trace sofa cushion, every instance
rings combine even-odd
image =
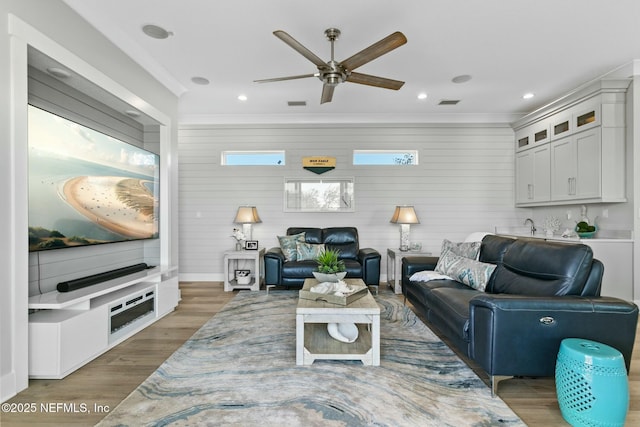
[[[481,246],[481,242],[465,242],[455,243],[448,240],[444,238],[441,248],[441,256],[445,255],[448,251],[452,251],[456,255],[472,259],[477,259]]]
[[[530,239],[517,239],[508,248],[504,255],[502,264],[497,267],[494,274],[491,292],[495,293],[516,294],[535,296],[549,296],[580,295],[590,273],[593,256],[591,247],[581,244],[571,244]]]
[[[454,254],[452,249],[450,250],[440,257],[436,266],[435,271],[450,277],[468,286],[473,289],[484,291],[485,287],[496,267],[496,265],[481,262]]]
[[[297,260],[297,242],[305,242],[305,233],[303,232],[301,233],[284,236],[278,236],[278,238],[282,252],[283,252],[286,261],[293,261]]]
[[[325,244],[313,244],[297,241],[296,242],[297,261],[310,260],[316,260],[319,254],[325,250]]]
[[[452,335],[465,342],[469,342],[469,320],[470,314],[469,303],[471,299],[479,294],[479,292],[469,288],[439,287],[431,290],[427,297],[427,302],[429,309],[429,320],[431,321],[448,336]]]

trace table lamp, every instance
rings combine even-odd
[[[396,206],[395,211],[390,221],[391,223],[400,224],[400,251],[409,251],[409,244],[410,224],[420,224],[413,206]]]
[[[243,228],[243,233],[245,236],[246,240],[252,240],[252,224],[262,222],[258,214],[257,210],[255,206],[239,206],[234,222],[238,224],[242,224]]]

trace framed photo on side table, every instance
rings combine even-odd
[[[245,250],[258,250],[258,241],[256,240],[249,240],[245,241]]]

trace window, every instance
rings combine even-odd
[[[223,151],[222,154],[221,165],[238,166],[245,166],[266,165],[281,166],[285,165],[285,151]]]
[[[354,182],[353,178],[320,179],[291,179],[285,178],[285,204],[284,208],[285,212],[354,212]]]
[[[354,150],[353,155],[353,165],[418,165],[418,154],[417,150]]]

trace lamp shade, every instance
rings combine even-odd
[[[258,214],[257,210],[255,206],[239,206],[236,216],[233,223],[245,224],[258,223],[262,222]]]
[[[420,223],[418,219],[415,211],[413,206],[396,206],[395,211],[390,221],[391,223],[400,224],[416,224]]]

